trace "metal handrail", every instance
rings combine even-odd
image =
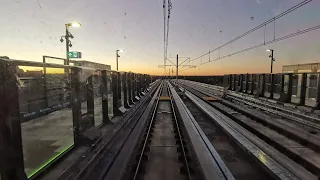
[[[21,66],[29,66],[42,67],[57,68],[61,68],[70,69],[76,67],[83,69],[90,70],[101,70],[99,71],[105,70],[109,72],[116,72],[116,71],[105,69],[99,69],[87,67],[81,66],[77,66],[65,65],[50,63],[37,62],[33,61],[24,60],[10,59],[0,58],[0,61],[5,61],[9,63],[13,63],[14,65]],[[49,56],[44,56],[47,57],[51,57]]]

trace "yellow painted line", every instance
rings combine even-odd
[[[215,98],[211,97],[202,97],[203,100],[210,101],[219,101]]]
[[[172,99],[168,96],[161,96],[159,100],[170,100]]]

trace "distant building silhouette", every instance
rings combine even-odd
[[[0,56],[0,58],[7,59],[11,59],[7,56]]]
[[[320,63],[308,63],[304,64],[300,64],[288,65],[284,65],[282,69],[282,72],[285,73],[301,73],[306,72],[304,73],[311,72],[318,72],[320,69]]]

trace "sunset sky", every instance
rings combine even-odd
[[[70,32],[76,37],[72,41],[73,46],[70,51],[81,51],[84,60],[92,61],[111,65],[115,70],[116,58],[116,49],[124,49],[125,52],[120,54],[119,65],[119,70],[153,74],[163,74],[164,70],[157,67],[163,63],[163,25],[163,15],[162,0],[0,0],[0,56],[8,56],[13,59],[18,59],[34,61],[42,61],[43,55],[65,58],[65,44],[59,41],[61,36],[65,34],[64,24],[73,21],[78,21],[83,25],[79,28],[70,28]],[[301,2],[303,0],[172,0],[172,9],[170,22],[168,54],[169,57],[180,56],[194,58],[209,51],[260,24],[291,7]],[[280,72],[283,65],[301,63],[320,62],[320,29],[295,37],[210,63],[192,69],[186,68],[181,73],[191,75],[211,75],[229,73],[257,73],[270,71],[270,63],[269,54],[266,49],[271,48],[275,50],[275,59],[274,72]],[[308,4],[276,21],[275,34],[276,38],[300,31],[320,24],[320,0],[314,0]],[[221,49],[220,56],[226,55],[273,39],[274,22],[265,27]],[[210,59],[208,55],[190,63],[195,66]],[[210,55],[211,59],[218,58],[218,50]]]

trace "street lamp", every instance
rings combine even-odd
[[[63,36],[62,35],[60,40],[62,44],[63,40],[64,42],[63,37],[66,39],[66,62],[63,64],[68,65],[69,65],[69,60],[70,62],[69,58],[68,53],[69,55],[69,47],[72,47],[71,40],[70,42],[69,38],[73,39],[74,37],[69,31],[69,27],[80,27],[81,25],[80,23],[76,22],[73,22],[65,24],[66,30],[66,34],[67,35]]]
[[[124,52],[124,50],[116,50],[116,62],[117,72],[118,70],[118,58],[120,57],[119,52]]]
[[[274,56],[274,50],[270,49],[265,50],[272,53],[271,54],[271,55],[268,56],[271,58],[271,75],[273,71],[273,61],[275,61]]]
[[[69,23],[65,25],[67,26],[71,27],[69,26],[76,27],[80,27],[82,25],[80,23],[76,22],[71,22],[73,23]]]

